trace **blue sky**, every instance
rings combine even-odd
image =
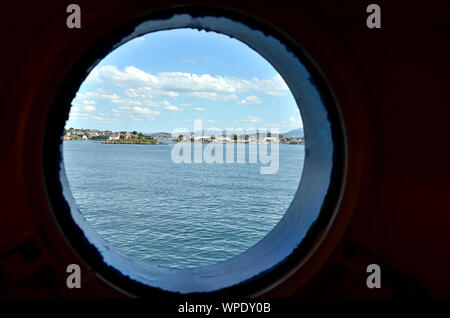
[[[290,91],[277,71],[262,57],[243,43],[227,36],[213,32],[199,31],[191,29],[179,29],[156,32],[131,40],[106,56],[93,70],[81,86],[73,101],[66,127],[107,129],[115,131],[170,132],[177,128],[185,128],[192,132],[194,119],[203,119],[203,128],[217,128],[221,130],[241,128],[278,128],[280,132],[286,132],[303,126],[296,103]]]

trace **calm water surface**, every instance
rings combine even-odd
[[[159,266],[180,268],[206,265],[230,258],[245,251],[264,237],[279,221],[291,202],[299,184],[304,158],[304,146],[279,144],[279,171],[275,174],[260,174],[260,164],[241,163],[223,164],[194,163],[190,164],[172,162],[170,154],[173,145],[117,145],[91,141],[64,141],[63,146],[63,155],[67,178],[74,197],[84,217],[105,240],[125,254]]]

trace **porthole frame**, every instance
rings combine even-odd
[[[234,13],[214,8],[184,7],[147,14],[125,24],[101,39],[81,56],[68,73],[51,106],[45,133],[43,154],[45,185],[54,215],[64,236],[78,255],[104,279],[117,288],[131,295],[141,296],[152,295],[199,294],[256,295],[262,290],[272,288],[286,279],[294,269],[298,269],[312,254],[326,234],[337,212],[345,182],[346,162],[346,139],[337,102],[324,76],[306,52],[279,32],[259,21]],[[317,215],[310,220],[311,226],[304,230],[304,236],[295,247],[291,241],[282,252],[291,251],[282,257],[279,245],[273,245],[273,240],[282,241],[283,226],[300,217],[298,213],[289,217],[284,216],[281,222],[262,240],[249,250],[229,260],[201,268],[171,270],[159,269],[147,271],[151,266],[128,258],[114,250],[93,231],[76,210],[76,206],[64,175],[63,161],[61,156],[62,132],[70,110],[70,104],[76,92],[93,67],[112,50],[127,41],[148,32],[142,25],[149,20],[170,22],[164,28],[194,27],[219,32],[235,37],[251,47],[269,61],[285,79],[298,103],[302,94],[298,92],[298,84],[316,88],[320,93],[317,97],[323,106],[319,117],[313,107],[301,106],[300,111],[304,122],[306,138],[304,169],[296,199],[302,187],[312,189],[308,192],[311,197],[320,194],[315,203],[306,204]],[[261,47],[253,47],[255,38],[246,41],[231,31],[238,25],[238,32],[259,32],[259,38],[277,41],[295,61],[298,57],[311,79],[298,82],[292,68],[288,75],[280,55],[268,56],[267,52],[261,52]],[[272,265],[255,269],[253,265],[264,261],[260,254],[253,252],[255,249],[271,251],[279,257],[271,261]],[[288,211],[298,208],[294,200]],[[291,237],[297,228],[288,229]],[[206,18],[217,22],[207,25]],[[330,147],[322,147],[325,139]],[[173,17],[182,17],[183,24]],[[239,264],[245,267],[229,269]],[[316,191],[322,185],[322,191]]]

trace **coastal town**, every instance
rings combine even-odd
[[[240,134],[236,133],[226,134],[222,133],[214,134],[205,132],[199,133],[173,134],[162,132],[147,134],[135,131],[130,132],[124,131],[114,132],[110,130],[86,129],[69,128],[64,130],[63,140],[88,140],[101,141],[105,143],[118,144],[163,144],[166,142],[190,142],[213,143],[270,143],[293,144],[299,144],[304,145],[305,141],[303,136],[299,137],[288,137],[281,135],[273,135],[269,132],[265,134],[256,133],[254,134]]]

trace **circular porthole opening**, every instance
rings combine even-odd
[[[46,136],[45,153],[46,181],[55,214],[64,234],[80,256],[106,279],[119,287],[136,294],[163,292],[188,294],[223,292],[247,294],[284,276],[290,266],[297,265],[308,255],[314,241],[330,224],[334,211],[333,205],[325,202],[336,201],[341,180],[335,162],[341,160],[339,127],[324,81],[303,55],[294,54],[292,48],[272,35],[229,18],[212,16],[195,16],[180,13],[135,23],[114,35],[104,43],[93,48],[73,69],[56,99]]]
[[[162,268],[189,268],[210,265],[227,260],[248,250],[270,232],[280,220],[291,203],[300,182],[305,153],[303,127],[298,107],[292,94],[282,78],[268,62],[242,42],[222,34],[191,29],[176,29],[149,33],[127,42],[110,53],[93,69],[76,94],[64,130],[62,159],[68,184],[79,211],[90,225],[112,247],[133,258]]]

